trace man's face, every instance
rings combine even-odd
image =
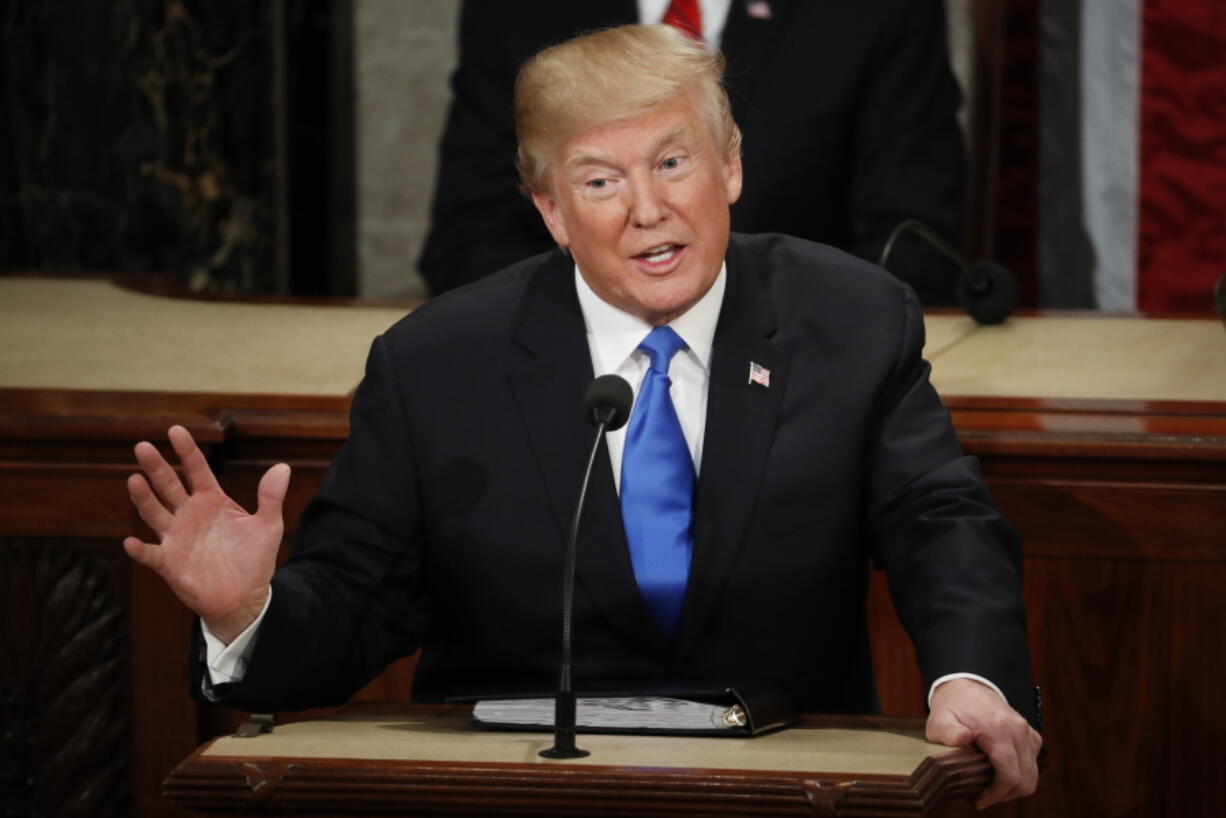
[[[683,93],[651,112],[593,127],[566,141],[549,167],[549,190],[532,196],[556,243],[569,249],[589,286],[601,299],[657,327],[685,312],[706,293],[719,273],[729,238],[729,208],[741,192],[740,156],[723,156],[689,96]]]

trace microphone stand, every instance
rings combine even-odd
[[[587,751],[576,747],[576,698],[572,684],[572,661],[571,640],[573,600],[579,528],[594,463],[605,433],[617,410],[611,407],[597,407],[593,410],[597,425],[597,430],[587,463],[570,529],[564,566],[561,662],[558,689],[555,700],[555,733],[554,746],[539,752],[540,756],[553,759],[581,758],[591,754]]]
[[[956,265],[960,271],[956,289],[957,300],[964,310],[979,324],[1000,324],[1016,310],[1018,300],[1017,283],[1011,273],[998,263],[988,260],[969,262],[956,247],[935,230],[918,220],[908,219],[899,223],[890,234],[879,257],[878,266],[884,268],[897,240],[906,233],[913,233]]]
[[[882,250],[877,263],[879,267],[886,268],[886,263],[892,252],[895,243],[904,233],[912,232],[919,236],[958,267],[960,272],[966,272],[968,265],[967,260],[954,246],[941,235],[921,221],[914,219],[908,219],[899,223],[890,234]]]

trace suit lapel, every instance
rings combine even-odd
[[[684,614],[674,659],[678,662],[693,647],[719,600],[746,539],[747,530],[756,506],[758,490],[771,447],[781,402],[787,387],[788,355],[771,341],[775,326],[775,314],[757,278],[757,271],[747,266],[744,254],[737,252],[734,238],[728,254],[728,283],[714,341],[709,386],[703,455],[695,502],[695,540]],[[769,370],[769,388],[748,381],[751,361]]]
[[[753,98],[756,85],[775,52],[778,39],[787,28],[787,22],[794,0],[769,0],[770,18],[766,19],[751,17],[748,12],[749,3],[744,0],[733,0],[721,41],[721,48],[726,60],[726,84],[738,122],[746,117],[749,109],[745,107]]]
[[[564,544],[567,539],[581,480],[595,431],[581,416],[583,393],[593,374],[583,320],[573,282],[573,262],[559,252],[538,271],[524,299],[514,332],[517,344],[525,353],[524,362],[507,375]],[[622,637],[662,660],[667,656],[669,646],[652,622],[638,590],[630,560],[607,448],[602,445],[598,452],[580,532],[577,556],[577,585]]]

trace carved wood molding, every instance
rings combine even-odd
[[[125,611],[117,601],[107,557],[95,555],[75,541],[0,537],[0,801],[7,815],[121,816],[130,812],[129,772],[131,723],[127,680],[128,658]]]
[[[873,775],[861,776],[677,768],[673,769],[480,763],[397,762],[326,759],[261,760],[202,756],[200,750],[176,768],[164,783],[168,800],[196,812],[257,812],[305,814],[389,815],[409,813],[475,815],[693,816],[698,815],[749,816],[790,815],[839,816],[923,816],[944,801],[981,792],[991,780],[990,764],[982,753],[967,748],[928,759],[909,777]]]

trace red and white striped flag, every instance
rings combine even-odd
[[[1051,306],[1092,306],[1112,310],[1172,311],[1213,309],[1213,285],[1226,271],[1226,3],[1221,0],[1085,0],[1079,3],[1041,4],[1040,62],[1046,72],[1041,86],[1040,139],[1041,150],[1039,304]],[[1069,218],[1068,203],[1079,201],[1081,219]]]
[[[748,384],[757,384],[763,387],[769,387],[770,383],[770,370],[762,366],[755,362],[750,362]]]

